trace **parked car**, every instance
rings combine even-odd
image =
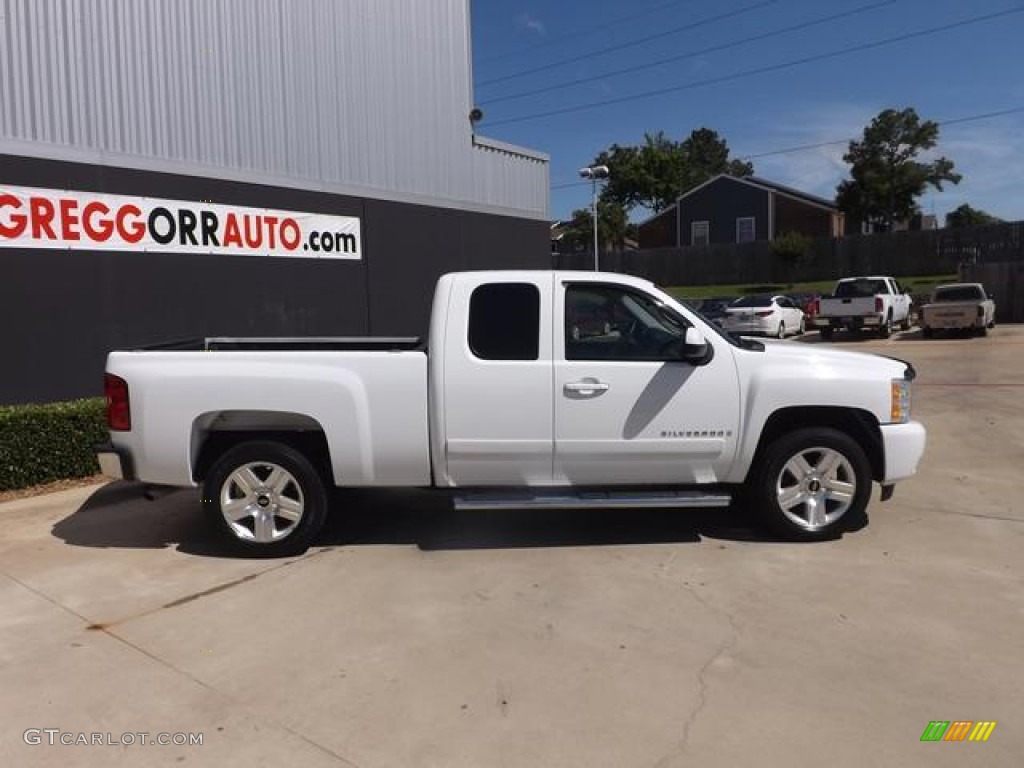
[[[817,316],[818,312],[820,298],[820,294],[816,293],[797,293],[787,295],[793,302],[797,306],[804,312],[807,325],[812,325],[813,318]]]
[[[789,298],[783,295],[757,294],[739,298],[726,308],[726,315],[721,326],[730,332],[744,335],[759,334],[774,336],[781,339],[790,333],[799,335],[804,333],[806,324],[804,312]]]
[[[882,500],[891,496],[894,483],[914,474],[925,447],[925,429],[910,419],[913,366],[887,357],[736,338],[715,327],[646,280],[620,274],[546,271],[459,272],[441,277],[434,293],[428,346],[414,338],[204,339],[187,348],[112,352],[107,358],[105,384],[110,442],[97,452],[104,474],[161,486],[202,488],[200,505],[223,539],[240,553],[263,556],[293,554],[312,544],[330,508],[332,487],[429,487],[463,509],[616,507],[726,507],[739,490],[765,523],[792,539],[823,539],[863,523],[873,481],[882,484]],[[619,307],[626,315],[611,333],[575,338],[565,312],[585,303]]]
[[[908,291],[903,289],[894,278],[882,276],[844,278],[838,281],[832,296],[821,298],[813,325],[819,329],[823,339],[830,339],[836,330],[844,329],[851,332],[866,330],[875,332],[882,338],[888,338],[897,323],[904,331],[910,328],[912,301]]]
[[[726,309],[736,298],[734,295],[729,297],[713,297],[704,299],[700,304],[699,309],[700,313],[707,319],[719,325],[721,325],[726,315]]]
[[[967,330],[982,336],[995,326],[995,303],[980,283],[960,283],[936,286],[929,303],[924,305],[920,311],[920,323],[924,337],[931,338],[936,331]]]

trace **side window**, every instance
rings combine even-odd
[[[709,244],[709,221],[693,221],[691,224],[691,245],[700,246]]]
[[[736,219],[736,243],[754,242],[755,238],[755,217],[740,217]]]
[[[668,308],[643,293],[615,286],[587,284],[568,286],[565,300],[565,354],[567,360],[621,360],[654,361],[677,360],[680,356],[687,323]]]
[[[479,286],[474,290],[470,300],[468,340],[471,351],[476,357],[486,360],[537,360],[539,355],[540,297],[538,288],[534,284],[514,283],[493,283]]]

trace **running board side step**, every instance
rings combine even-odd
[[[576,493],[562,491],[550,493],[511,491],[507,492],[482,492],[454,496],[453,502],[456,510],[480,510],[532,508],[569,509],[597,508],[604,509],[665,508],[695,508],[726,507],[732,502],[731,495],[723,492],[713,493],[698,491],[616,492],[603,492],[583,491]]]

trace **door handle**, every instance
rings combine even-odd
[[[564,391],[586,395],[609,390],[610,385],[606,383],[594,380],[596,381],[586,381],[568,382],[564,384]]]

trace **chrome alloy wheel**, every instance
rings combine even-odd
[[[267,462],[250,462],[235,469],[224,482],[219,493],[219,508],[224,519],[236,537],[244,541],[263,543],[278,541],[288,536],[302,519],[305,507],[302,489],[292,474],[279,465]]]
[[[811,532],[819,530],[837,521],[850,509],[857,491],[857,481],[852,465],[843,454],[831,448],[811,447],[802,450],[787,461],[779,474],[775,484],[778,504],[786,518],[804,530]]]

